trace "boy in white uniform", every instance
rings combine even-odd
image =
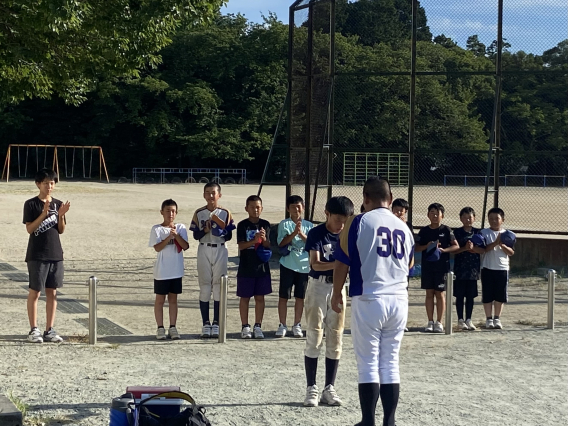
[[[163,223],[153,226],[150,234],[149,247],[153,247],[158,254],[154,267],[154,292],[156,296],[154,310],[157,327],[156,339],[164,340],[169,336],[173,341],[180,338],[176,325],[178,310],[177,296],[182,293],[182,280],[184,273],[184,266],[183,251],[189,248],[187,230],[184,224],[174,223],[177,212],[177,203],[171,199],[163,201],[160,212],[163,217]],[[170,323],[167,336],[163,323],[163,307],[167,296],[168,302]]]
[[[198,281],[200,288],[200,308],[203,324],[201,337],[219,337],[219,317],[220,283],[221,277],[227,273],[228,252],[224,242],[231,240],[233,231],[235,227],[230,211],[219,206],[218,201],[221,197],[221,186],[212,182],[204,185],[204,199],[207,201],[207,205],[197,210],[194,214],[190,228],[193,232],[194,239],[199,241],[197,256]],[[213,323],[211,323],[209,313],[209,302],[213,293],[214,305],[214,312]]]

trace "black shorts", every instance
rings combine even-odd
[[[63,286],[64,270],[63,261],[52,262],[36,261],[28,261],[27,265],[29,277],[29,288],[36,291],[41,292],[45,290],[46,288],[53,289],[61,288]]]
[[[456,299],[461,298],[474,298],[478,296],[478,287],[477,280],[454,280],[453,292]]]
[[[432,271],[422,269],[421,278],[421,289],[428,289],[438,291],[446,291],[446,272]]]
[[[508,299],[508,285],[509,271],[505,270],[495,270],[484,268],[481,271],[482,293],[482,303],[490,303],[494,301],[502,303],[507,303]]]
[[[291,299],[292,295],[292,287],[294,287],[294,297],[300,299],[304,299],[308,280],[308,273],[302,273],[293,271],[280,264],[280,275],[279,298]]]
[[[170,279],[162,280],[158,280],[154,279],[154,293],[160,295],[166,295],[170,293],[177,294],[182,294],[182,277],[179,278]]]

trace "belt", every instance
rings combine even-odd
[[[328,283],[333,283],[333,276],[327,276],[323,275],[316,279],[319,280],[317,281]]]
[[[200,245],[204,245],[209,247],[213,247],[215,248],[219,246],[224,246],[224,243],[218,243],[220,244],[214,243],[200,243]]]

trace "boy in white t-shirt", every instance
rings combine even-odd
[[[509,237],[505,240],[503,235],[508,234],[515,235],[501,228],[505,218],[505,212],[501,209],[496,207],[489,210],[488,215],[488,219],[490,227],[482,230],[481,233],[484,239],[485,248],[480,248],[474,247],[472,251],[482,254],[481,261],[482,300],[486,316],[486,329],[502,329],[502,325],[500,319],[504,303],[508,302],[509,257],[514,255],[514,240]]]
[[[182,293],[182,280],[184,273],[184,260],[182,251],[189,248],[187,230],[184,224],[175,224],[174,221],[177,214],[177,203],[171,199],[163,201],[160,212],[163,217],[163,223],[152,226],[149,242],[149,247],[153,247],[158,254],[154,267],[154,292],[156,296],[154,308],[155,318],[158,326],[156,336],[157,340],[165,340],[168,336],[173,340],[181,339],[176,324],[178,311],[177,296]],[[163,307],[167,296],[168,300],[170,324],[167,337],[163,323]]]

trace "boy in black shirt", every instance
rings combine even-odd
[[[460,247],[455,253],[454,264],[455,279],[453,292],[456,299],[456,307],[459,328],[463,330],[475,330],[476,328],[471,319],[474,305],[474,300],[478,295],[477,281],[480,276],[480,255],[474,251],[475,244],[472,240],[473,235],[480,234],[480,229],[474,228],[475,214],[474,209],[470,207],[464,207],[460,212],[460,220],[464,226],[454,230],[454,235]],[[465,299],[465,309],[466,313],[464,322],[464,297]]]
[[[59,236],[65,229],[65,215],[71,206],[69,202],[64,203],[50,196],[58,180],[56,172],[50,169],[43,169],[36,172],[35,183],[40,191],[39,195],[25,202],[23,212],[23,222],[29,235],[29,240],[25,260],[27,264],[29,276],[29,292],[27,300],[27,310],[31,330],[28,335],[28,341],[35,343],[41,343],[45,341],[58,343],[63,340],[53,328],[57,305],[56,292],[63,284],[63,252]],[[46,293],[46,326],[43,337],[37,326],[37,303],[42,291]]]
[[[247,197],[245,209],[249,215],[248,219],[243,220],[237,224],[237,241],[240,252],[240,258],[237,276],[237,295],[240,299],[239,307],[242,324],[241,338],[251,338],[254,334],[254,338],[263,339],[264,335],[261,328],[265,305],[265,295],[272,293],[270,270],[268,261],[263,261],[256,252],[264,247],[266,250],[270,250],[270,243],[269,238],[270,226],[269,222],[260,218],[263,207],[261,198],[255,195]],[[252,332],[248,321],[249,301],[254,296],[255,302],[255,323]]]
[[[422,257],[421,288],[426,290],[425,306],[428,318],[428,324],[424,331],[442,333],[444,330],[441,322],[445,311],[445,292],[446,288],[445,275],[450,269],[449,254],[460,248],[451,229],[447,226],[441,224],[445,210],[441,204],[433,203],[428,208],[428,217],[431,223],[429,226],[424,227],[419,231],[417,243],[415,247],[415,252],[423,252]],[[437,321],[433,321],[434,305],[434,297],[436,297]]]
[[[304,406],[318,406],[318,389],[316,385],[316,377],[318,358],[323,342],[324,328],[325,330],[325,386],[321,395],[320,402],[329,405],[338,406],[342,404],[334,388],[338,365],[342,350],[342,337],[344,329],[344,318],[345,310],[338,313],[331,309],[331,301],[333,285],[334,252],[339,240],[339,235],[347,220],[354,212],[354,206],[349,198],[342,196],[331,198],[325,205],[326,222],[315,227],[309,231],[306,242],[305,249],[309,253],[310,269],[304,307],[307,333],[304,354],[307,387]],[[344,289],[342,295],[343,305],[346,306]]]

